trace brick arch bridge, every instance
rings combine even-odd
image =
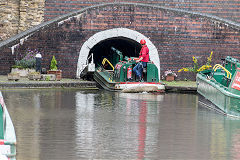
[[[159,55],[157,49],[152,43],[149,39],[140,33],[136,31],[125,28],[116,28],[112,29],[101,31],[95,34],[91,37],[83,44],[79,54],[79,56],[77,68],[77,72],[76,77],[79,78],[80,78],[81,71],[84,69],[84,64],[86,64],[87,58],[89,55],[91,49],[100,42],[105,40],[107,39],[114,38],[118,37],[122,39],[123,37],[131,39],[137,42],[140,42],[141,39],[145,39],[149,49],[149,54],[151,61],[153,61],[156,65],[160,72],[160,66]],[[121,50],[124,46],[120,47],[117,49]],[[114,44],[112,43],[110,44],[114,46]],[[125,53],[125,55],[129,56],[129,55]],[[122,42],[117,42],[120,43]]]
[[[43,67],[48,69],[53,55],[55,55],[58,62],[58,68],[63,70],[63,77],[76,78],[79,74],[81,56],[86,56],[90,53],[84,53],[91,49],[90,45],[91,39],[95,39],[95,43],[91,44],[98,44],[96,39],[96,35],[108,31],[113,31],[122,32],[117,36],[122,37],[127,32],[128,36],[124,38],[134,39],[137,42],[141,37],[147,38],[149,45],[153,45],[153,50],[152,55],[159,55],[153,57],[161,63],[161,69],[159,65],[161,73],[168,69],[176,71],[183,67],[192,66],[192,56],[196,56],[201,64],[203,64],[210,52],[214,51],[214,61],[218,62],[227,55],[240,59],[239,50],[239,24],[214,16],[175,9],[172,9],[154,5],[127,3],[109,3],[85,8],[81,10],[64,15],[50,21],[41,24],[0,43],[0,74],[5,74],[9,73],[11,67],[14,63],[14,59],[18,58],[19,54],[24,52],[28,49],[36,49],[42,52],[43,56]],[[134,45],[137,46],[135,42],[125,41],[119,39],[120,45],[134,52]],[[189,78],[193,78],[191,74],[185,73],[179,73],[179,79]],[[140,49],[135,47],[135,52]],[[116,38],[116,35],[111,36]],[[87,48],[86,43],[89,43]],[[101,41],[105,41],[103,38]]]

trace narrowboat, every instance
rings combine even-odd
[[[16,137],[14,127],[11,119],[7,109],[1,92],[0,93],[0,159],[6,160],[4,159],[11,160],[16,160]]]
[[[212,67],[212,69],[205,70],[198,73],[196,77],[197,87],[197,91],[200,95],[201,99],[200,102],[206,104],[206,106],[210,108],[220,112],[226,115],[234,117],[240,117],[240,65],[239,60],[229,56],[224,59],[222,59],[222,64],[217,64]],[[210,102],[211,103],[206,103],[206,102]]]
[[[115,50],[117,54],[113,57],[111,62],[107,58],[103,58],[102,63],[103,64],[99,65],[94,73],[93,77],[96,82],[103,88],[107,90],[113,91],[132,92],[164,92],[165,90],[165,86],[161,81],[160,82],[158,69],[154,63],[150,61],[144,69],[143,67],[143,72],[141,81],[137,81],[135,73],[134,74],[133,69],[136,64],[136,57],[129,57],[125,56],[124,59],[122,53]]]

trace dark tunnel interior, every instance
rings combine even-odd
[[[116,37],[108,39],[102,41],[97,44],[90,50],[89,55],[93,52],[94,62],[96,65],[96,67],[100,66],[102,64],[102,60],[105,58],[107,58],[114,66],[114,60],[116,59],[116,55],[117,55],[113,49],[111,48],[113,47],[117,50],[121,52],[123,56],[123,59],[125,56],[130,57],[138,57],[141,49],[141,45],[138,42],[128,38],[122,37]]]

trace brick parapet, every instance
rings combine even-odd
[[[222,18],[228,19],[233,21],[240,22],[240,13],[239,9],[240,3],[239,1],[231,0],[210,0],[212,1],[204,0],[199,1],[193,0],[184,1],[182,0],[150,0],[152,1],[144,0],[108,0],[110,1],[102,0],[91,0],[93,1],[85,0],[67,0],[69,1],[63,0],[46,0],[45,11],[45,21],[52,19],[55,17],[74,11],[80,10],[88,6],[92,6],[97,4],[108,3],[116,2],[116,3],[120,2],[127,3],[141,3],[145,4],[161,6],[171,8],[181,9],[187,11],[192,11],[196,12],[209,14],[221,17]]]

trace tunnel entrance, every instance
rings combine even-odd
[[[79,53],[79,55],[77,67],[76,78],[80,78],[80,75],[83,71],[86,66],[86,64],[88,60],[89,55],[93,53],[94,59],[95,64],[96,62],[96,67],[100,65],[103,59],[104,58],[108,58],[110,62],[111,60],[112,62],[112,51],[111,47],[113,47],[121,52],[122,52],[123,56],[134,57],[138,57],[141,47],[140,43],[139,43],[141,39],[145,39],[147,45],[149,49],[149,52],[150,60],[157,66],[159,74],[159,80],[160,78],[160,61],[158,51],[154,44],[145,36],[137,31],[125,28],[114,28],[112,29],[106,30],[99,32],[98,32],[91,36],[88,40],[83,43]]]
[[[138,57],[141,49],[141,45],[138,42],[125,37],[113,37],[115,38],[110,38],[102,41],[97,44],[90,50],[89,54],[92,54],[93,52],[94,62],[98,68],[101,64],[103,59],[106,58],[114,65],[117,63],[116,58],[116,52],[121,52],[123,56],[123,58],[127,56],[128,57]]]

